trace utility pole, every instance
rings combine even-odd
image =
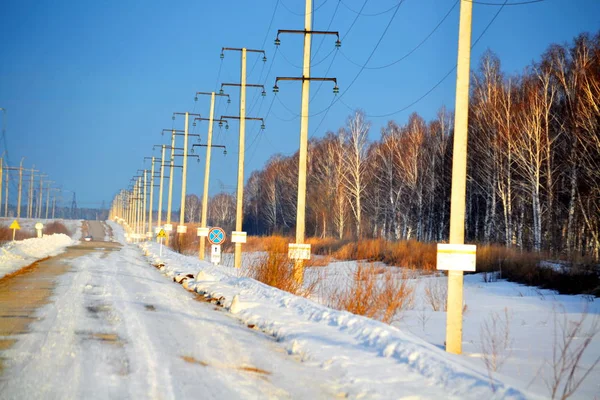
[[[162,225],[162,211],[163,189],[164,171],[165,163],[164,165],[165,159],[165,155],[166,147],[163,143],[162,148],[160,164],[160,175],[159,194],[158,207],[157,222],[157,226],[159,229]],[[159,241],[158,237],[156,240]]]
[[[151,159],[150,185],[150,194],[148,220],[148,231],[146,235],[148,239],[152,239],[153,233],[153,228],[152,224],[153,216],[153,198],[154,184],[155,162],[156,160],[154,156]],[[146,159],[150,157],[145,157]]]
[[[245,232],[242,231],[243,214],[243,193],[244,176],[245,122],[246,119],[259,119],[257,118],[246,118],[246,86],[257,87],[262,87],[263,91],[263,95],[266,95],[263,85],[248,85],[246,81],[246,58],[247,52],[263,53],[263,62],[266,62],[266,53],[262,50],[256,50],[244,48],[227,48],[223,47],[220,58],[224,58],[224,51],[241,51],[241,75],[240,84],[222,84],[222,86],[240,86],[240,110],[239,117],[227,116],[220,117],[227,119],[239,119],[239,145],[238,170],[236,208],[236,231],[232,232],[232,236],[244,236]],[[241,259],[242,241],[235,241],[234,265],[236,269],[241,267]],[[261,117],[262,127],[264,127],[264,121]]]
[[[207,148],[205,164],[205,168],[203,192],[202,202],[201,223],[201,228],[205,230],[207,226],[208,192],[209,188],[210,164],[211,160],[212,139],[214,116],[215,96],[227,96],[229,101],[229,95],[222,93],[217,94],[214,92],[196,92],[195,101],[197,101],[199,94],[204,95],[210,95],[211,97],[210,109],[208,121],[209,122],[207,140]],[[200,236],[199,257],[202,261],[205,257],[205,242],[206,236],[202,235]],[[223,120],[220,119],[218,123],[222,124]]]
[[[27,218],[32,218],[33,216],[33,209],[34,187],[34,168],[35,166],[33,164],[31,171],[29,188],[28,195],[28,203],[27,214]]]
[[[143,170],[143,200],[142,221],[143,221],[141,233],[144,237],[148,236],[146,234],[147,224],[146,226],[147,219],[146,221],[147,199],[147,170]]]
[[[22,157],[20,164],[19,171],[19,180],[18,191],[17,212],[17,219],[20,218],[21,208],[22,185],[22,183],[23,169],[22,164],[25,158],[26,157]]]
[[[170,238],[170,233],[172,230],[171,218],[172,206],[172,193],[173,189],[174,169],[174,163],[175,141],[175,130],[173,130],[172,133],[171,143],[170,166],[169,181],[168,196],[167,215],[167,219],[165,227],[165,231],[167,231],[167,236],[165,240],[165,243],[168,247]]]
[[[182,235],[187,232],[187,228],[184,223],[185,215],[185,208],[187,176],[187,169],[188,147],[188,138],[189,134],[188,130],[189,126],[189,115],[201,117],[201,114],[194,114],[187,112],[176,113],[172,116],[174,120],[175,115],[185,115],[184,130],[183,160],[182,167],[182,177],[181,196],[180,217],[180,221],[177,230],[180,239]]]
[[[278,81],[295,80],[302,81],[301,113],[300,120],[299,170],[298,175],[298,186],[296,232],[296,243],[289,245],[288,256],[294,260],[294,279],[302,284],[304,276],[304,260],[310,259],[310,244],[305,244],[305,225],[306,181],[308,141],[309,103],[309,97],[310,81],[333,81],[335,85],[333,90],[336,95],[339,91],[336,78],[310,78],[311,36],[315,34],[337,35],[336,47],[340,47],[339,33],[332,31],[312,31],[312,21],[313,13],[312,0],[306,0],[305,11],[305,30],[279,30],[275,42],[275,46],[280,44],[279,34],[283,33],[304,34],[304,40],[303,77],[277,77],[273,90],[276,94],[279,90],[277,85]]]
[[[8,217],[8,213],[9,193],[9,169],[7,165],[6,171],[5,190],[5,217]],[[2,179],[1,175],[0,178],[1,179]],[[1,196],[1,192],[0,194]]]
[[[47,181],[47,191],[46,202],[45,219],[48,219],[49,207],[50,194],[51,186],[50,188],[51,183],[55,183],[51,181]]]
[[[472,1],[461,1],[458,51],[455,118],[452,177],[450,225],[449,245],[464,245],[464,229],[465,211],[468,121],[470,58],[472,10]],[[462,354],[462,320],[463,298],[463,270],[448,270],[448,288],[446,338],[446,351],[450,353]]]
[[[4,173],[3,170],[3,158],[0,158],[0,211],[2,208],[2,189]]]
[[[43,196],[43,178],[47,177],[49,175],[44,174],[40,174],[39,177],[40,186],[39,190],[39,194],[38,203],[36,209],[36,218],[41,218],[42,214]]]

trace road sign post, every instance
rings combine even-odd
[[[159,257],[162,257],[163,239],[165,239],[167,237],[166,233],[164,229],[160,229],[160,230],[157,235],[157,239],[159,239],[160,245],[159,253]]]
[[[13,230],[13,239],[11,240],[15,241],[15,238],[16,230],[20,230],[21,229],[19,225],[17,220],[15,219],[10,226],[10,227],[8,228]]]
[[[221,258],[221,244],[225,243],[226,236],[225,232],[222,228],[218,227],[212,227],[208,232],[208,239],[211,244],[211,262],[216,265],[220,264]]]

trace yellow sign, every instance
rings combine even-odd
[[[19,225],[17,220],[15,219],[10,226],[9,229],[14,229],[19,230],[21,229]]]
[[[167,237],[166,233],[164,229],[161,229],[157,235],[157,238],[165,238]]]

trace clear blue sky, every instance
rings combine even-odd
[[[24,155],[26,168],[34,164],[64,188],[76,191],[79,207],[98,207],[103,200],[108,203],[119,189],[126,187],[137,170],[150,167],[143,157],[161,154],[151,149],[154,144],[169,143],[159,132],[172,126],[171,113],[189,111],[208,116],[209,97],[203,97],[195,104],[194,92],[216,90],[221,82],[240,82],[240,54],[228,52],[222,62],[219,56],[221,47],[265,48],[269,62],[256,61],[256,56],[248,56],[248,83],[264,83],[269,96],[262,99],[256,89],[248,89],[248,116],[266,117],[267,130],[260,132],[258,123],[247,123],[246,158],[246,177],[276,153],[293,154],[299,146],[300,83],[281,83],[276,100],[271,90],[275,76],[297,76],[301,74],[302,44],[301,35],[281,35],[282,43],[276,53],[273,42],[277,29],[304,29],[304,0],[165,1],[141,0],[77,1],[3,0],[0,7],[0,107],[7,109],[7,144],[11,165],[16,165]],[[343,42],[339,52],[334,51],[334,38],[314,36],[312,76],[337,77],[341,94],[328,112],[324,112],[334,99],[331,84],[312,83],[311,94],[309,131],[312,138],[343,126],[352,108],[364,108],[372,123],[371,138],[377,139],[381,128],[391,118],[403,124],[412,111],[431,119],[442,104],[453,110],[455,77],[454,72],[421,101],[391,116],[375,117],[405,108],[435,86],[456,63],[459,7],[454,0],[404,0],[397,9],[398,0],[315,0],[314,30],[338,30]],[[600,30],[600,0],[548,0],[534,4],[504,7],[472,51],[472,68],[476,66],[482,53],[489,48],[498,54],[507,73],[517,73],[540,56],[550,43],[569,43],[579,32]],[[216,129],[214,143],[228,145],[227,157],[215,150],[211,174],[211,196],[220,190],[235,191],[238,147],[238,123],[233,121],[228,131]],[[473,41],[479,36],[499,10],[498,6],[473,4]],[[202,163],[191,162],[188,174],[188,193],[202,194],[204,148],[198,149]],[[238,90],[229,89],[233,103],[219,102],[216,115],[239,113]],[[387,68],[373,69],[397,61],[426,38],[447,13],[447,17],[422,46],[404,59]],[[193,129],[206,140],[207,123],[203,122]],[[382,41],[361,73],[362,67],[383,35]],[[183,119],[175,121],[176,128],[183,129]],[[180,193],[178,170],[175,193]],[[481,0],[498,4],[504,0]]]

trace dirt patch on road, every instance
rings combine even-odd
[[[14,336],[28,331],[29,325],[37,319],[35,313],[38,308],[48,303],[56,283],[55,278],[71,269],[68,264],[49,260],[35,262],[29,266],[4,277],[0,281],[0,350],[4,350],[10,347],[15,341]],[[0,374],[3,369],[3,364],[0,359]]]
[[[24,268],[3,277],[0,281],[0,351],[6,350],[12,346],[18,339],[17,335],[28,332],[30,324],[39,319],[36,310],[49,302],[57,282],[57,277],[71,270],[71,264],[64,261],[79,257],[88,253],[100,251],[106,253],[120,250],[121,244],[109,242],[82,242],[81,244],[67,248],[66,252],[54,257],[38,261]],[[90,339],[121,343],[120,340],[101,334],[91,334]],[[105,311],[102,308],[87,310],[92,313]],[[0,357],[0,376],[2,375],[4,366]]]
[[[198,360],[192,356],[181,356],[179,357],[188,363],[197,364],[206,367],[210,367],[210,366],[218,368],[229,369],[233,369],[246,372],[249,372],[261,375],[271,375],[271,372],[252,366],[248,365],[237,366],[233,365],[219,364],[211,364],[204,361]]]

